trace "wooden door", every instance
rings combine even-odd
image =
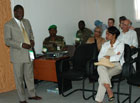
[[[10,62],[9,48],[6,45],[5,47],[4,38],[4,25],[7,21],[11,19],[11,7],[10,0],[0,0],[0,93],[10,91],[15,89],[15,84],[14,80],[13,67],[11,63]]]

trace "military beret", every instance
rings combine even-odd
[[[48,30],[53,29],[57,29],[57,26],[56,25],[52,25],[50,26],[49,26]]]

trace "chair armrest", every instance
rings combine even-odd
[[[131,56],[137,53],[138,51],[139,53],[140,48],[135,48],[135,47],[131,49]]]
[[[139,61],[140,55],[140,47],[135,49],[137,50],[136,54],[138,51],[138,56],[130,61],[131,65],[132,64]]]
[[[138,61],[138,57],[135,58],[130,61],[130,64],[132,64]]]

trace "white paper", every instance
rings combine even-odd
[[[34,54],[32,50],[29,51],[30,60],[33,61],[35,59]]]

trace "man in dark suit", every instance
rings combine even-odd
[[[20,5],[16,5],[14,8],[14,18],[13,18],[5,24],[4,30],[4,34],[5,42],[8,47],[10,47],[10,52],[11,62],[13,63],[14,73],[15,78],[16,86],[20,101],[20,103],[27,103],[26,100],[25,93],[24,82],[24,80],[27,86],[27,89],[29,93],[30,97],[27,99],[39,100],[42,98],[38,96],[36,96],[35,91],[34,82],[33,71],[33,67],[32,60],[31,60],[29,51],[31,51],[34,46],[34,39],[32,29],[29,21],[28,20],[23,18],[24,16],[24,8]]]

